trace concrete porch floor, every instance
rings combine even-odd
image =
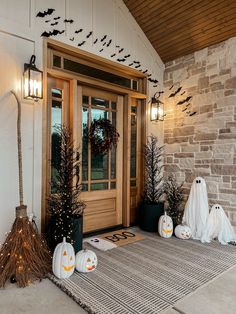
[[[0,314],[6,314],[61,314],[69,313],[72,314],[78,314],[87,313],[75,302],[47,279],[23,289],[17,288],[16,284],[7,284],[6,289],[0,289]],[[236,300],[235,296],[236,288],[236,266],[235,266],[212,281],[197,290],[192,294],[184,298],[175,304],[173,308],[166,311],[164,314],[176,314],[180,313],[193,314],[236,314]]]

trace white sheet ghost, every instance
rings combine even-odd
[[[236,235],[227,216],[222,207],[218,204],[212,206],[206,225],[205,230],[201,239],[202,242],[212,242],[210,241],[218,237],[219,242],[224,245],[231,241],[235,241],[236,239]]]
[[[206,185],[205,180],[201,177],[197,177],[193,181],[188,199],[187,204],[186,202],[185,209],[183,219],[183,224],[187,224],[191,229],[192,234],[192,238],[200,240],[202,238],[205,228],[206,223],[209,213],[208,199]]]

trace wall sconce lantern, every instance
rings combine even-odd
[[[35,64],[36,59],[35,55],[32,55],[29,64],[24,63],[24,73],[23,77],[24,81],[24,98],[27,99],[33,99],[37,101],[38,99],[42,99],[43,97],[43,72],[38,69],[37,68]]]
[[[153,121],[164,121],[165,114],[164,113],[164,103],[160,101],[160,99],[159,98],[162,92],[158,92],[157,91],[151,99],[150,110],[151,108],[150,116],[150,120]],[[160,95],[156,96],[157,93]]]

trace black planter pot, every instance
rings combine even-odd
[[[72,218],[73,223],[72,236],[73,242],[73,246],[75,251],[75,255],[78,251],[82,250],[83,232],[83,218],[82,216],[78,218]]]
[[[78,251],[82,250],[83,232],[83,217],[81,216],[82,217],[71,218],[72,222],[72,232],[73,246],[75,251],[75,255]],[[53,217],[51,217],[47,227],[46,238],[47,238],[47,242],[52,253],[58,243],[62,242],[63,239],[59,239],[55,242],[54,235],[53,237],[55,228],[58,228],[56,224],[57,224],[57,220]]]
[[[164,214],[164,203],[150,204],[144,202],[143,201],[140,207],[140,228],[143,230],[150,232],[156,232],[158,229],[158,221],[160,217],[160,216]]]

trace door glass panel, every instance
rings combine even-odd
[[[98,190],[107,190],[108,188],[108,183],[92,183],[91,186],[91,191]]]
[[[111,182],[111,189],[116,189],[116,182]]]
[[[108,155],[99,154],[91,152],[91,180],[97,180],[108,179]]]
[[[109,102],[110,101],[99,98],[95,98],[93,96],[91,102],[92,106],[96,106],[104,108],[109,108]]]
[[[88,105],[89,103],[89,96],[87,96],[83,95],[82,100],[83,104],[84,104]]]
[[[136,176],[136,158],[137,140],[137,128],[136,115],[131,115],[131,151],[130,176],[131,178],[135,178]]]
[[[52,89],[51,93],[52,93],[51,119],[51,193],[56,193],[55,183],[57,179],[58,174],[58,170],[60,166],[60,161],[61,141],[60,130],[62,122],[62,91],[58,89]]]
[[[84,107],[82,109],[82,181],[87,181],[88,179],[88,108]]]

